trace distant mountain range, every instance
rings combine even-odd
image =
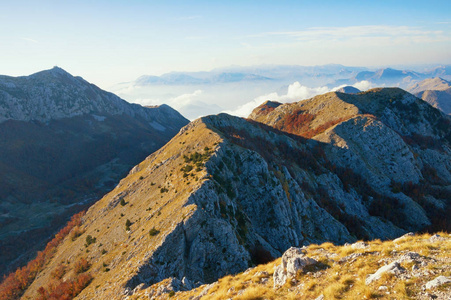
[[[277,81],[286,80],[290,81],[302,78],[317,81],[321,79],[333,80],[337,78],[345,78],[350,77],[365,69],[360,67],[348,67],[340,65],[311,66],[270,66],[236,67],[232,67],[216,69],[208,72],[173,72],[157,76],[153,76],[145,75],[140,77],[132,83],[138,86],[153,85],[199,85],[218,84],[242,82],[262,82],[274,80]]]
[[[16,77],[0,76],[0,269],[2,273],[6,271],[8,264],[25,259],[24,254],[29,250],[38,249],[47,238],[66,221],[68,216],[87,206],[116,185],[123,176],[136,164],[170,140],[189,121],[167,105],[149,108],[126,102],[113,94],[102,90],[79,77],[74,77],[62,69],[57,67],[28,76]]]
[[[399,70],[391,68],[384,68],[373,71],[363,67],[352,67],[340,65],[326,65],[322,66],[265,66],[243,67],[234,67],[217,69],[207,72],[175,72],[164,74],[160,76],[143,75],[132,83],[138,86],[153,85],[201,85],[227,83],[241,82],[264,81],[274,80],[278,81],[285,80],[292,80],[312,82],[323,81],[322,85],[333,85],[348,84],[366,80],[378,85],[389,85],[405,87],[426,78],[438,76],[451,76],[451,66],[441,66],[429,70],[423,71]]]
[[[245,81],[252,81],[271,80],[271,78],[261,76],[253,74],[239,73],[225,73],[213,74],[210,76],[201,76],[206,73],[192,73],[188,74],[173,72],[175,73],[170,73],[159,76],[141,76],[134,82],[138,85],[166,84],[169,85],[194,85],[224,83],[238,82]]]

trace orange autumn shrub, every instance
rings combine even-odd
[[[43,251],[39,251],[35,259],[31,261],[25,266],[19,269],[5,277],[0,285],[0,300],[10,300],[19,299],[28,286],[30,285],[46,263],[53,257],[57,247],[74,227],[81,225],[83,216],[85,212],[84,211],[74,215],[64,228],[59,231],[52,240],[48,243]]]

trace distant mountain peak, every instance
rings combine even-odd
[[[417,83],[409,88],[409,91],[419,98],[420,98],[427,102],[434,107],[438,108],[446,114],[451,114],[451,82],[445,80],[439,77],[429,78]]]
[[[53,72],[55,72],[62,73],[60,72],[64,73],[68,73],[68,72],[61,68],[57,66],[55,66],[51,69],[49,69]]]
[[[70,73],[61,68],[57,66],[54,66],[54,67],[50,69],[37,72],[29,76],[30,77],[35,77],[51,75],[52,76],[68,76],[73,77]],[[25,77],[27,77],[26,75]]]
[[[433,90],[442,91],[451,88],[451,82],[445,80],[439,77],[435,77],[433,78],[428,78],[417,83],[409,87],[407,90],[413,94],[428,90]]]
[[[28,76],[16,77],[4,76],[0,78],[0,99],[0,123],[7,120],[28,121],[34,120],[43,122],[95,113],[100,114],[118,115],[123,114],[133,117],[139,117],[151,122],[161,118],[169,117],[179,120],[184,119],[183,124],[186,120],[177,112],[168,106],[161,106],[155,109],[146,108],[136,104],[131,104],[111,93],[105,91],[79,77],[75,77],[60,67],[55,66],[51,69],[38,72]],[[182,126],[177,123],[178,129]],[[159,113],[163,110],[164,114]]]
[[[352,86],[346,86],[344,87],[343,87],[337,90],[336,92],[344,93],[349,94],[356,94],[362,91],[360,91],[360,90]]]

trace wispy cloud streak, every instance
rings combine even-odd
[[[266,32],[253,37],[262,37],[275,36],[291,38],[297,41],[301,41],[305,42],[314,41],[329,40],[346,41],[365,38],[370,39],[377,39],[386,38],[391,39],[406,38],[418,42],[426,40],[450,40],[450,36],[439,30],[426,30],[418,27],[379,25],[371,25],[367,26],[330,27],[313,27],[302,30],[296,31]]]
[[[34,43],[38,43],[38,41],[34,39],[23,37],[20,38],[20,39],[25,41]]]

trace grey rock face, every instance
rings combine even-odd
[[[363,175],[368,178],[375,188],[380,188],[390,183],[390,179],[400,182],[406,182],[410,181],[416,183],[421,179],[421,172],[418,165],[415,163],[414,156],[399,135],[381,122],[371,117],[359,117],[351,119],[338,125],[332,130],[315,139],[329,143],[333,146],[330,151],[340,162],[341,165],[348,167]]]
[[[103,91],[96,86],[87,82],[80,77],[74,77],[59,67],[54,67],[53,69],[44,71],[27,76],[19,77],[0,76],[0,123],[8,120],[49,122],[47,121],[90,114],[98,121],[102,121],[105,115],[126,115],[136,118],[141,118],[149,122],[151,126],[160,131],[164,131],[166,127],[173,128],[179,128],[185,125],[186,120],[176,111],[166,105],[150,108],[143,107],[136,104],[131,104],[111,93]]]
[[[451,123],[448,117],[414,96],[400,89],[375,89],[355,95],[338,93],[331,93],[295,103],[279,105],[269,112],[260,107],[255,109],[250,118],[287,132],[298,134],[302,136],[314,130],[315,134],[312,138],[320,142],[326,153],[327,158],[334,164],[342,168],[349,169],[363,177],[373,190],[397,203],[404,216],[403,230],[416,231],[429,226],[445,215],[449,205],[449,187],[451,183],[451,149],[450,145]],[[387,233],[394,230],[385,222],[376,224],[377,220],[365,221],[371,218],[367,216],[362,220],[366,223],[365,228],[379,236],[391,237]],[[360,216],[364,210],[358,207],[358,201],[349,201],[343,200],[346,210]],[[296,120],[299,115],[308,117],[309,126],[303,124],[290,127],[289,121]],[[328,192],[336,200],[349,198],[334,192]],[[415,189],[423,189],[423,195],[413,194]],[[395,216],[389,220],[396,225],[400,225]],[[335,114],[328,113],[332,106]],[[334,181],[327,179],[329,186]],[[438,209],[430,209],[431,205]],[[431,188],[426,192],[425,187]],[[398,236],[403,233],[397,231]]]

